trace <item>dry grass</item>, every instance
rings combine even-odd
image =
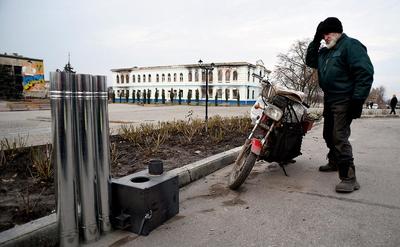
[[[208,132],[205,134],[205,121],[198,119],[191,119],[190,111],[186,121],[161,122],[157,124],[142,124],[138,126],[126,125],[121,127],[118,132],[122,139],[131,143],[142,150],[141,151],[148,153],[155,153],[160,147],[160,146],[174,136],[180,136],[180,144],[184,145],[190,143],[196,135],[204,134],[209,136],[213,142],[220,143],[223,139],[227,132],[238,132],[247,135],[250,127],[251,129],[251,120],[247,117],[236,117],[224,118],[217,116],[208,119]]]
[[[31,150],[31,157],[33,172],[32,174],[36,177],[41,181],[46,182],[51,182],[54,178],[54,171],[52,162],[52,158],[53,152],[52,145],[49,144],[45,145],[44,150],[40,147],[33,147]]]
[[[0,166],[6,165],[9,162],[16,158],[16,157],[21,151],[21,149],[26,147],[27,145],[28,136],[26,137],[22,137],[18,135],[19,136],[11,139],[5,138],[3,138],[0,142]]]

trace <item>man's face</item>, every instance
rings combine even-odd
[[[333,40],[337,39],[337,38],[339,35],[339,33],[328,33],[323,35],[323,39],[325,40],[326,44],[330,44],[332,41]]]

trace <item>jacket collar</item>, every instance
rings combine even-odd
[[[342,41],[343,40],[348,37],[347,36],[345,33],[342,33],[338,40],[336,42],[335,46],[331,48],[333,49],[337,49],[338,45],[340,45],[340,44]]]

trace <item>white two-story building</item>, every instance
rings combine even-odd
[[[187,64],[185,65],[155,66],[149,67],[139,67],[112,69],[113,75],[112,87],[116,97],[117,103],[120,99],[125,102],[127,93],[130,101],[133,94],[142,96],[144,90],[150,97],[150,101],[154,103],[156,96],[156,90],[158,93],[158,101],[161,102],[162,92],[163,90],[166,101],[170,101],[170,94],[173,89],[175,102],[178,98],[179,91],[181,94],[181,98],[183,102],[190,98],[195,101],[197,91],[200,101],[205,101],[206,97],[206,80],[205,71],[197,64]],[[267,70],[264,66],[256,65],[245,62],[229,62],[225,63],[215,63],[212,71],[209,71],[208,80],[209,101],[214,101],[216,96],[219,102],[233,103],[237,103],[238,96],[241,104],[253,104],[261,92],[261,86],[258,80],[251,75],[254,73],[261,76],[268,75],[271,71]],[[204,66],[210,66],[210,64],[204,64]]]

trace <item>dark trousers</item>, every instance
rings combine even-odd
[[[396,115],[395,107],[391,107],[390,115],[391,114],[392,114],[393,111],[394,115]]]
[[[347,99],[339,101],[330,103],[325,102],[323,114],[324,118],[324,122],[323,137],[329,150],[328,155],[328,159],[334,162],[338,166],[339,174],[339,178],[348,178],[348,172],[350,166],[355,170],[353,160],[352,147],[348,139],[351,133],[350,127],[352,120],[349,110],[350,106],[350,100]]]

